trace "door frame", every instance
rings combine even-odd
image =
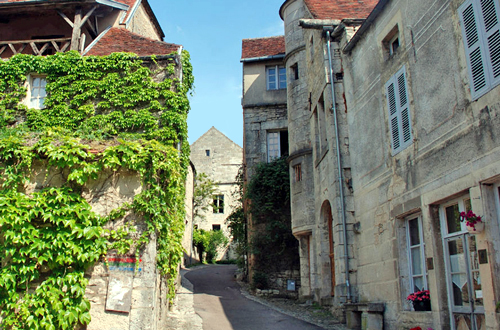
[[[473,278],[472,276],[473,270],[471,266],[471,258],[469,244],[469,238],[471,235],[467,230],[464,222],[460,222],[460,231],[448,233],[448,224],[446,220],[446,208],[453,205],[458,205],[458,211],[461,212],[466,210],[465,203],[468,199],[470,202],[470,196],[466,194],[454,199],[440,205],[439,214],[441,229],[445,268],[447,294],[450,317],[450,325],[452,330],[456,330],[454,314],[468,314],[471,318],[471,330],[477,330],[476,318],[475,315],[485,315],[484,306],[475,306],[473,299],[469,299],[470,309],[468,307],[458,308],[454,304],[450,258],[450,254],[448,242],[455,240],[461,240],[463,245],[463,252],[465,260],[465,271],[467,280],[468,292],[469,297],[473,297],[475,293],[472,291]]]

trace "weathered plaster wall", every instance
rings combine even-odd
[[[243,92],[245,96],[242,101],[243,107],[254,106],[259,106],[275,104],[282,104],[286,103],[286,89],[267,90],[266,77],[266,67],[270,66],[283,65],[283,60],[272,60],[268,61],[248,62],[244,63],[243,88]]]

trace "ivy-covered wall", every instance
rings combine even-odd
[[[90,322],[90,302],[85,295],[89,278],[88,268],[102,262],[106,268],[105,256],[110,250],[120,254],[140,254],[152,240],[156,243],[156,267],[168,282],[170,295],[174,293],[173,284],[182,254],[181,242],[184,228],[184,185],[189,159],[189,146],[187,142],[187,114],[189,110],[188,94],[192,88],[193,78],[188,53],[184,51],[181,55],[143,59],[132,54],[118,53],[103,57],[82,57],[74,51],[45,57],[18,55],[0,63],[0,257],[2,264],[0,275],[0,296],[1,326],[7,329],[72,329]],[[98,201],[106,183],[116,181],[123,177],[136,178],[137,185],[129,201],[122,199],[104,205]],[[47,96],[42,110],[30,109],[23,103],[27,90],[27,77],[31,74],[47,75]]]

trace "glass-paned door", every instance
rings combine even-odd
[[[463,222],[458,221],[460,212],[471,210],[470,200],[467,196],[444,205],[441,209],[441,219],[443,231],[443,239],[449,303],[452,329],[457,330],[481,330],[485,328],[484,317],[483,296],[479,266],[476,240],[476,236],[468,233]]]

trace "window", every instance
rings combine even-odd
[[[204,151],[206,152],[205,153],[208,158],[210,155],[210,150],[208,149]]]
[[[293,166],[295,181],[295,182],[299,182],[302,181],[302,177],[301,164],[296,164],[298,165]]]
[[[459,8],[459,14],[462,28],[462,32],[471,86],[471,95],[473,100],[478,98],[500,83],[500,23],[499,16],[500,10],[498,0],[466,0]]]
[[[221,225],[219,224],[213,224],[212,226],[212,230],[215,231],[220,231],[221,229]]]
[[[392,28],[392,29],[382,41],[382,45],[384,50],[385,55],[384,56],[386,60],[392,57],[400,46],[400,42],[398,25],[397,25]]]
[[[277,158],[281,157],[288,154],[288,131],[272,131],[267,133],[267,161],[270,162]]]
[[[267,90],[268,90],[286,89],[286,70],[284,66],[271,66],[266,68],[267,82]]]
[[[385,86],[389,115],[389,123],[391,138],[392,154],[395,155],[410,145],[413,141],[411,126],[410,109],[407,88],[407,81],[405,67],[404,65],[386,84]]]
[[[409,264],[409,271],[410,293],[427,289],[427,280],[425,260],[424,246],[421,217],[420,216],[416,216],[406,219],[407,243],[408,258]]]
[[[214,195],[213,200],[213,213],[218,214],[223,214],[224,212],[224,195]]]
[[[299,78],[299,72],[298,63],[293,64],[290,68],[291,68],[291,75],[294,80],[298,80]]]
[[[29,81],[29,107],[37,109],[44,109],[44,101],[46,97],[46,86],[47,82],[45,77],[39,76],[30,76]]]

